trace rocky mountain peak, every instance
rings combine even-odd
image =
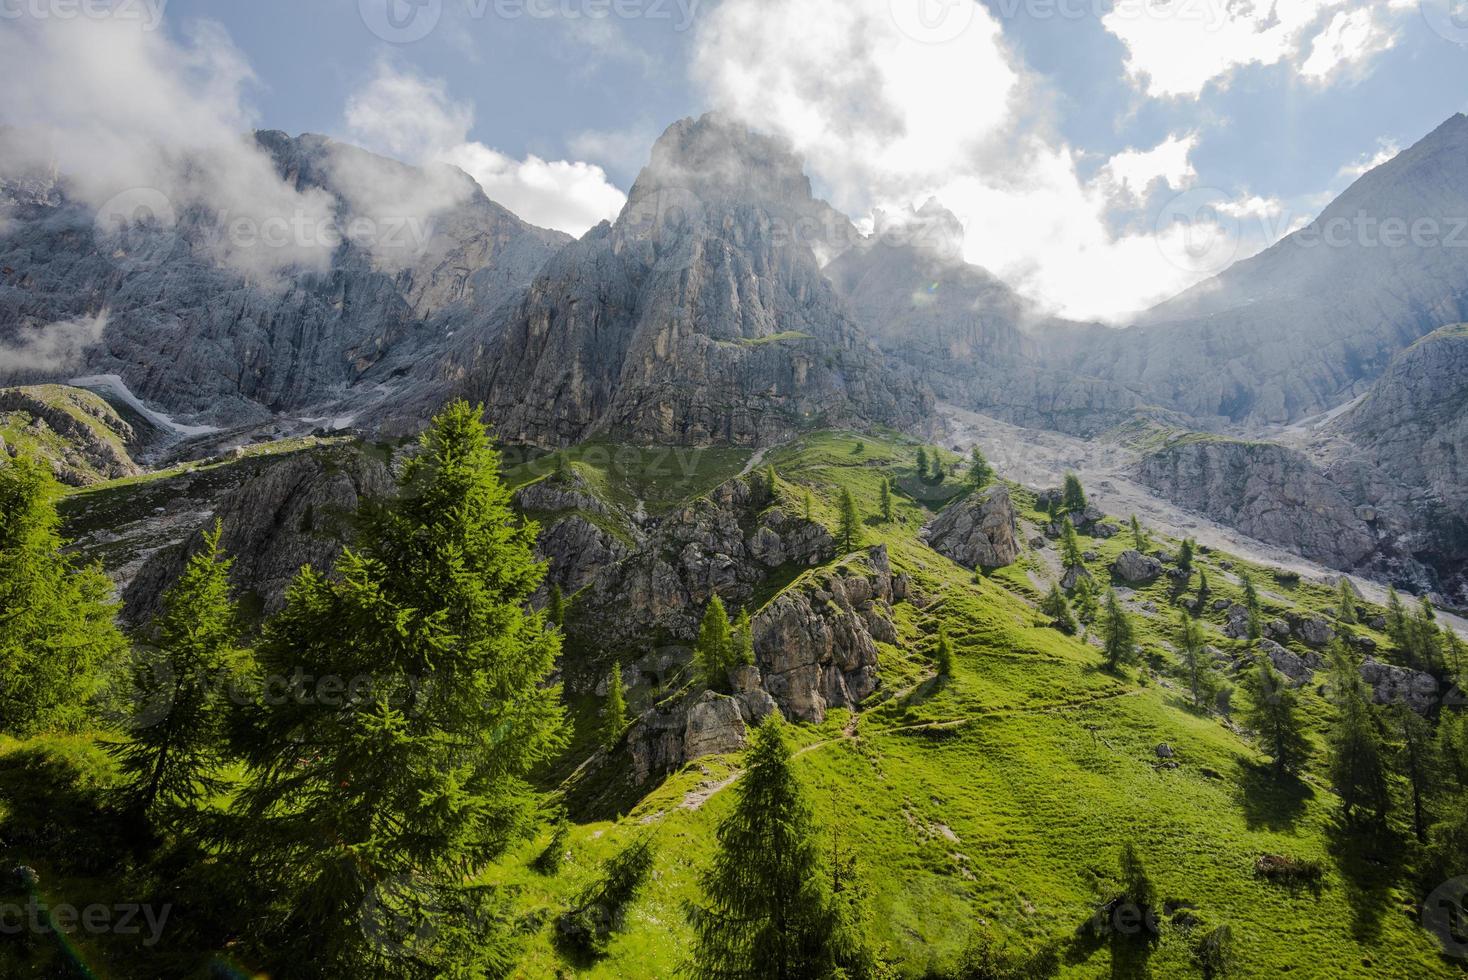
[[[800,160],[786,140],[757,132],[720,113],[708,113],[696,119],[688,117],[671,124],[652,147],[650,162],[640,173],[629,195],[629,209],[649,196],[672,190],[687,193],[706,203],[718,201],[806,209],[813,201],[810,182]]]

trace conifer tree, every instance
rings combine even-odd
[[[1393,642],[1399,649],[1404,650],[1410,645],[1407,635],[1407,615],[1400,596],[1393,586],[1389,586],[1388,593],[1386,617],[1386,633]]]
[[[940,450],[935,448],[930,457],[931,467],[931,471],[928,477],[928,482],[935,484],[939,484],[943,482],[947,471],[942,459]]]
[[[1069,517],[1062,519],[1061,536],[1061,556],[1063,566],[1067,568],[1084,568],[1084,559],[1076,530]]]
[[[1148,537],[1141,525],[1136,515],[1132,513],[1129,523],[1135,547],[1138,552],[1146,552],[1150,545]]]
[[[791,768],[791,755],[778,714],[773,714],[755,730],[746,754],[746,772],[734,786],[735,805],[716,830],[718,849],[702,880],[703,901],[687,906],[695,940],[686,973],[695,980],[799,980],[831,976],[854,951],[839,948],[840,925],[838,911],[820,868],[817,837],[809,805]]]
[[[1358,810],[1365,810],[1379,823],[1385,821],[1390,805],[1385,750],[1356,662],[1344,645],[1337,639],[1331,650],[1332,673],[1331,688],[1337,714],[1328,736],[1331,778],[1334,789],[1341,799],[1346,819],[1354,822]]]
[[[552,625],[563,628],[565,611],[563,592],[558,584],[551,584],[546,609],[546,618]]]
[[[1062,508],[1069,513],[1081,513],[1085,511],[1087,503],[1084,491],[1079,477],[1073,473],[1066,473],[1064,477],[1062,496]]]
[[[808,490],[803,493],[803,514],[806,521],[813,520],[812,514],[813,512],[813,497]]]
[[[968,470],[968,479],[977,488],[981,489],[993,479],[994,471],[979,447],[975,445],[971,450],[970,464]]]
[[[837,537],[841,543],[842,551],[848,553],[856,549],[860,543],[860,524],[854,500],[848,489],[843,489],[840,499],[840,514]]]
[[[742,608],[734,624],[732,632],[733,652],[731,666],[750,666],[755,664],[755,652],[751,619],[746,608]]]
[[[946,627],[940,627],[934,658],[938,677],[947,678],[952,675],[953,665],[953,645],[947,633]]]
[[[879,507],[883,523],[891,523],[893,519],[892,488],[890,479],[883,477],[880,487]]]
[[[1460,711],[1445,709],[1439,718],[1436,750],[1437,756],[1442,762],[1444,781],[1458,795],[1468,794],[1468,721]]]
[[[1240,575],[1243,592],[1244,605],[1248,614],[1247,631],[1248,640],[1257,641],[1262,635],[1261,607],[1257,591],[1249,573],[1245,572]]]
[[[1303,724],[1298,712],[1298,696],[1267,656],[1257,656],[1255,667],[1245,674],[1245,687],[1250,696],[1250,704],[1244,719],[1256,732],[1261,749],[1272,758],[1276,775],[1283,775],[1297,772],[1309,754],[1309,743],[1303,732]]]
[[[224,557],[219,546],[222,528],[219,523],[203,536],[203,546],[188,561],[180,577],[162,596],[162,611],[151,624],[149,643],[137,652],[134,665],[135,697],[144,710],[135,717],[131,739],[111,747],[127,780],[127,804],[148,817],[189,808],[221,786],[217,773],[225,758],[226,701],[219,696],[243,667],[243,653],[238,647],[238,611],[229,594],[228,575],[232,560]]]
[[[1042,613],[1049,617],[1054,627],[1067,634],[1075,634],[1079,628],[1066,595],[1057,583],[1053,583],[1050,590],[1041,602],[1039,608]]]
[[[50,729],[75,729],[85,722],[106,673],[123,662],[127,644],[113,622],[117,606],[111,599],[112,584],[97,566],[84,566],[63,552],[55,503],[62,490],[46,467],[24,455],[9,460],[0,455],[0,732],[21,738]]]
[[[1432,730],[1428,722],[1402,702],[1397,700],[1388,710],[1398,742],[1396,754],[1396,768],[1405,781],[1409,796],[1414,834],[1421,843],[1428,841],[1428,829],[1432,822],[1430,803],[1439,788],[1442,760],[1438,753]]]
[[[613,666],[607,677],[607,694],[604,708],[601,740],[603,747],[609,751],[616,746],[627,726],[627,711],[621,665],[619,660]]]
[[[1094,620],[1098,612],[1098,606],[1097,587],[1089,575],[1082,575],[1077,578],[1071,597],[1073,607],[1079,620],[1084,623],[1089,623]]]
[[[1186,538],[1181,542],[1177,562],[1178,566],[1186,575],[1190,576],[1193,568],[1196,548],[1195,542],[1190,538]]]
[[[1358,620],[1355,594],[1349,579],[1342,574],[1338,588],[1337,616],[1340,622],[1347,624],[1355,624]]]
[[[1184,613],[1180,617],[1178,642],[1184,677],[1186,681],[1195,707],[1206,710],[1215,703],[1223,684],[1206,646],[1205,634],[1197,620]]]
[[[1134,663],[1138,658],[1133,624],[1114,591],[1108,589],[1103,626],[1103,651],[1106,661],[1107,668],[1114,671],[1124,664]]]
[[[704,686],[713,691],[727,691],[729,684],[728,671],[735,663],[735,645],[725,606],[716,593],[711,598],[706,608],[694,649],[694,662]]]
[[[251,872],[268,904],[256,910],[248,940],[263,964],[286,975],[308,962],[320,974],[343,976],[499,975],[507,971],[513,945],[495,912],[497,892],[464,883],[533,828],[537,797],[524,776],[565,744],[559,689],[545,684],[559,647],[559,634],[526,608],[545,571],[532,555],[538,528],[516,517],[478,409],[457,400],[432,419],[390,505],[362,513],[359,549],[344,552],[330,578],[306,566],[288,591],[286,606],[266,627],[257,659],[265,677],[315,677],[309,696],[262,697],[240,742],[249,780],[237,799],[232,861]]]
[[[766,499],[770,501],[774,501],[778,494],[778,486],[776,470],[772,464],[765,466],[764,481],[764,487]]]
[[[928,455],[925,446],[919,446],[917,451],[915,468],[919,479],[926,480],[928,475]]]

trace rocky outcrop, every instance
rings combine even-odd
[[[0,455],[26,454],[47,464],[60,482],[72,486],[84,486],[115,478],[140,474],[142,470],[128,452],[139,444],[134,429],[97,395],[81,389],[58,385],[37,386],[0,389]]]
[[[1436,703],[1439,695],[1438,683],[1430,674],[1380,662],[1369,656],[1364,659],[1360,669],[1361,678],[1372,688],[1374,702],[1378,704],[1389,704],[1400,700],[1418,714],[1427,714]]]
[[[352,535],[351,518],[364,500],[390,494],[393,483],[387,466],[352,443],[338,442],[282,454],[254,456],[190,469],[173,476],[99,491],[90,499],[70,498],[62,503],[63,528],[84,555],[99,559],[121,589],[124,621],[137,624],[156,614],[162,592],[174,581],[201,540],[201,533],[219,520],[223,525],[222,548],[233,560],[230,580],[249,614],[276,612],[283,603],[285,591],[303,564],[328,571]]]
[[[1356,505],[1303,454],[1278,445],[1190,435],[1141,458],[1135,470],[1140,481],[1180,506],[1311,559],[1338,568],[1353,568],[1368,560],[1379,545],[1370,523],[1357,513]]]
[[[1162,563],[1156,558],[1142,554],[1135,550],[1126,550],[1111,564],[1111,570],[1116,577],[1125,582],[1132,585],[1146,584],[1156,579],[1162,573]]]
[[[603,649],[675,642],[692,643],[709,597],[716,594],[729,606],[745,605],[754,596],[756,587],[778,567],[811,567],[830,560],[835,554],[834,542],[823,526],[768,503],[761,488],[745,478],[735,478],[681,509],[645,523],[640,532],[644,537],[635,553],[595,571],[579,596],[567,630]]]
[[[880,545],[833,568],[811,573],[771,601],[753,621],[755,653],[765,688],[787,716],[800,721],[820,722],[830,707],[854,708],[878,687],[878,642],[894,643],[898,637],[891,617],[892,575],[886,547]]]
[[[766,693],[758,688],[729,696],[710,691],[690,692],[656,705],[641,715],[626,736],[632,779],[637,786],[645,784],[651,779],[667,775],[701,756],[739,751],[745,746],[748,729],[762,721],[775,708]]]
[[[489,343],[469,335],[430,370],[430,402],[458,392],[486,403],[501,435],[510,441],[547,446],[565,445],[595,434],[642,444],[771,444],[809,426],[908,426],[932,409],[932,397],[911,371],[892,365],[858,328],[822,273],[812,243],[797,230],[845,219],[814,198],[799,161],[784,144],[714,115],[674,123],[658,140],[617,221],[593,229],[547,264],[520,303],[496,319]]]
[[[969,568],[994,568],[1014,563],[1019,553],[1017,518],[1007,487],[996,485],[968,496],[948,506],[922,529],[921,535],[934,550]]]
[[[1319,654],[1312,652],[1303,656],[1291,651],[1268,639],[1262,639],[1257,643],[1258,653],[1269,657],[1275,668],[1288,679],[1292,686],[1298,687],[1310,681],[1316,671],[1325,665]]]
[[[1288,635],[1293,635],[1306,645],[1316,650],[1323,649],[1334,639],[1335,631],[1325,620],[1318,616],[1301,614],[1293,611],[1285,615],[1289,625]]]
[[[630,516],[598,497],[573,468],[549,475],[515,490],[514,501],[520,511],[541,524],[536,547],[537,556],[548,562],[546,578],[537,595],[541,597],[555,584],[566,596],[577,592],[592,581],[598,572],[628,558],[645,541],[642,533]]]

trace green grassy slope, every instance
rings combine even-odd
[[[834,526],[841,490],[851,490],[863,515],[875,515],[881,479],[889,476],[898,487],[893,524],[867,521],[863,544],[887,544],[895,570],[912,575],[914,601],[895,606],[899,643],[882,647],[882,687],[856,714],[834,710],[822,725],[795,728],[796,766],[824,828],[860,855],[860,869],[872,891],[873,927],[905,977],[949,969],[974,927],[982,922],[1019,941],[1057,944],[1064,976],[1196,976],[1186,928],[1168,923],[1159,942],[1114,962],[1110,945],[1078,935],[1127,841],[1137,845],[1163,899],[1185,904],[1204,927],[1227,923],[1236,937],[1237,976],[1455,976],[1464,972],[1417,926],[1412,887],[1367,847],[1342,836],[1319,753],[1302,781],[1282,786],[1272,780],[1246,734],[1228,719],[1195,713],[1168,672],[1174,616],[1166,577],[1127,596],[1150,665],[1112,675],[1091,643],[1050,630],[1034,608],[1056,571],[1055,549],[1025,550],[1017,564],[984,577],[959,567],[922,544],[917,532],[939,507],[964,492],[955,476],[931,487],[912,468],[917,444],[904,438],[819,432],[769,453],[785,506],[798,509],[809,491],[814,517]],[[714,828],[732,804],[739,759],[732,756],[698,759],[633,804],[621,819],[575,823],[562,871],[546,877],[528,867],[550,833],[523,845],[484,876],[517,889],[526,940],[519,976],[672,977],[689,941],[682,910],[711,854]],[[655,874],[604,959],[590,964],[569,963],[553,944],[555,916],[621,845],[644,833],[656,842]],[[589,484],[623,507],[670,508],[738,472],[750,458],[740,451],[709,452],[668,485],[645,456],[614,463],[616,447],[579,447],[566,455]],[[1216,552],[1202,558],[1215,598],[1238,598],[1237,571],[1255,572],[1267,618],[1286,609],[1329,611],[1332,593],[1321,585],[1276,580],[1268,570]],[[1264,853],[1319,860],[1328,868],[1319,890],[1290,891],[1256,878],[1252,864]],[[103,936],[82,949],[101,977],[145,975],[122,938]],[[937,680],[929,659],[939,626],[946,627],[958,650],[953,678]],[[1104,583],[1108,562],[1133,543],[1122,537],[1082,541],[1098,554],[1090,569]],[[1309,683],[1303,701],[1317,742],[1332,710]],[[111,885],[62,876],[52,886],[57,900]],[[524,484],[551,465],[543,461],[510,470],[511,484]],[[1015,500],[1030,531],[1040,519],[1029,495],[1016,489]],[[1225,650],[1221,614],[1209,613],[1210,642]],[[0,774],[23,747],[0,744]],[[1175,751],[1176,768],[1165,767],[1155,748],[1164,742]],[[595,717],[595,703],[576,705],[579,728]],[[1374,848],[1405,848],[1405,838],[1390,838]],[[0,852],[0,861],[23,856],[13,845]]]

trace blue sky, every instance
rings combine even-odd
[[[160,115],[206,114],[290,132],[319,131],[420,163],[439,158],[465,168],[495,197],[533,221],[577,233],[616,211],[657,133],[676,118],[717,107],[789,138],[804,155],[819,190],[855,219],[937,197],[966,223],[965,254],[1061,313],[1116,319],[1196,281],[1302,224],[1369,162],[1410,144],[1468,104],[1468,8],[1454,21],[1451,0],[930,0],[167,0],[137,59],[198,89],[183,113],[163,95],[151,100]],[[88,26],[56,14],[66,0],[24,0],[0,24],[68,36]],[[32,124],[58,97],[25,89],[38,72],[17,53],[0,81],[31,105]],[[1186,221],[1214,223],[1230,246],[1199,257],[1182,244]],[[55,41],[45,58],[64,60],[86,50]],[[158,11],[159,0],[111,0],[124,7]],[[179,89],[149,78],[139,91]],[[135,84],[121,67],[114,88]]]

